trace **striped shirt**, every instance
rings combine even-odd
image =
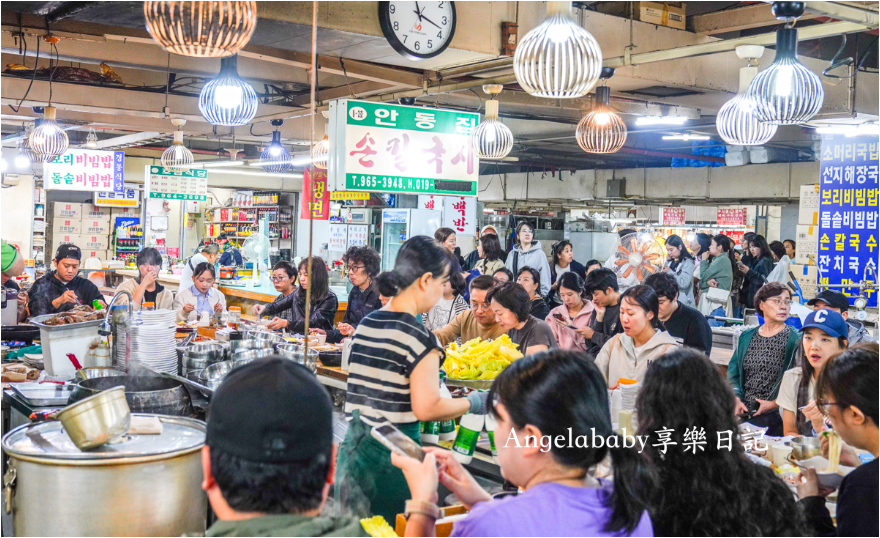
[[[441,367],[445,358],[445,352],[439,340],[410,314],[377,309],[363,318],[357,328],[352,340],[345,410],[346,419],[351,420],[353,410],[359,410],[361,419],[371,427],[387,423],[398,424],[414,423],[418,421],[412,409],[410,383],[410,375],[417,364],[434,350],[439,350]]]

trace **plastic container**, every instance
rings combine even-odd
[[[48,326],[42,323],[55,315],[48,314],[30,319],[32,323],[40,327],[40,339],[42,348],[45,370],[49,376],[72,378],[75,374],[75,370],[66,353],[72,353],[79,359],[84,359],[89,353],[91,344],[98,336],[98,329],[104,320],[97,320],[79,323],[52,326]]]
[[[465,414],[461,419],[456,437],[452,449],[452,453],[456,460],[463,464],[469,464],[473,457],[485,420],[484,415]]]
[[[232,306],[228,308],[228,326],[233,329],[238,330],[239,325],[241,322],[241,308],[237,306]]]

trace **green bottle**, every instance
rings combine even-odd
[[[461,419],[456,437],[452,449],[453,456],[462,464],[468,464],[472,460],[484,423],[484,415],[466,414]]]

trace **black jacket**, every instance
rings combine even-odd
[[[773,269],[773,263],[771,259],[766,258],[751,259],[750,269],[745,275],[743,285],[743,289],[745,292],[745,305],[750,308],[754,308],[754,297],[757,292],[767,281],[767,277]]]
[[[353,287],[349,293],[346,310],[342,322],[350,325],[356,328],[362,319],[372,312],[381,308],[381,303],[378,290],[375,283],[371,283],[363,292],[358,286]],[[334,326],[331,331],[327,331],[327,341],[331,343],[340,343],[344,337],[340,331]]]
[[[80,304],[90,306],[95,299],[103,301],[103,297],[95,284],[77,275],[66,285],[56,277],[56,271],[51,271],[35,281],[28,294],[29,299],[28,306],[30,316],[37,316],[62,312],[73,309],[77,305],[73,303],[66,303],[57,308],[52,305],[52,301],[63,295],[68,289],[75,292]]]
[[[586,267],[573,259],[569,267],[571,272],[578,274],[583,282],[586,278]],[[563,304],[560,298],[559,299],[558,289],[551,289],[551,291],[548,295],[548,303],[552,308]],[[551,288],[556,284],[557,280],[556,268],[555,264],[551,264]]]
[[[615,335],[624,331],[619,321],[620,307],[619,303],[613,306],[606,307],[602,322],[597,322],[595,312],[590,322],[590,327],[595,331],[590,341],[592,354],[597,355],[605,343]]]
[[[550,313],[550,309],[546,302],[541,296],[530,301],[530,314],[543,322]]]
[[[277,315],[288,320],[288,332],[304,334],[305,326],[305,293],[298,285],[293,293],[267,306],[264,315]],[[309,327],[323,330],[329,333],[334,329],[334,321],[338,306],[338,299],[332,291],[328,291],[327,295],[311,307]]]

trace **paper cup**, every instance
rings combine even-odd
[[[782,444],[775,444],[771,446],[772,458],[773,462],[778,468],[787,463],[787,459],[788,455],[792,452],[792,447]]]

